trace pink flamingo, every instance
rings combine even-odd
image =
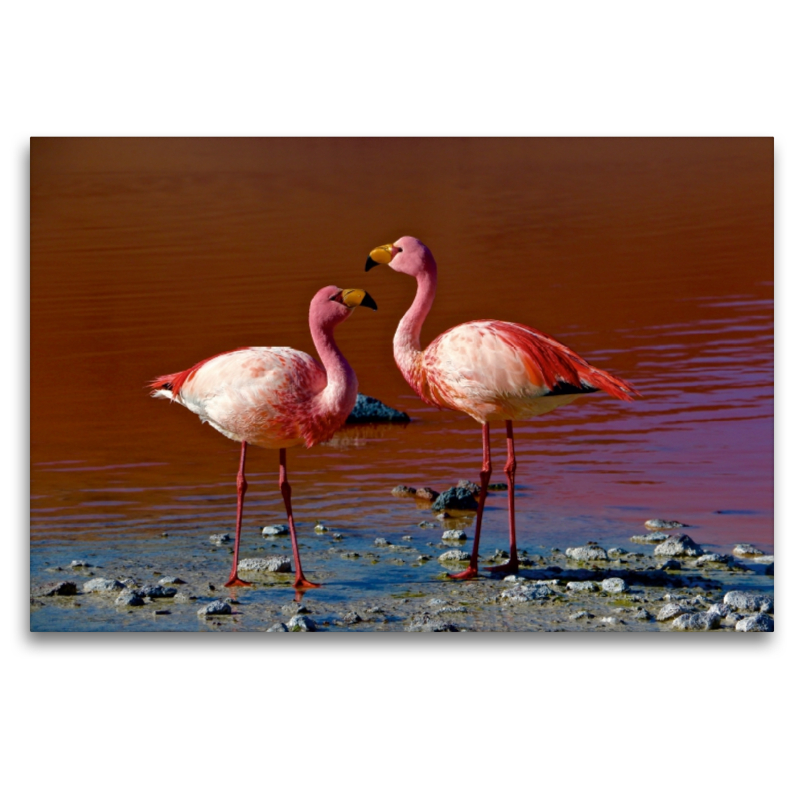
[[[286,448],[303,443],[308,447],[329,440],[343,424],[355,405],[358,387],[356,375],[334,341],[333,329],[361,305],[377,310],[375,300],[363,290],[327,286],[316,293],[310,304],[309,324],[313,340],[322,364],[306,353],[287,347],[249,347],[227,352],[202,361],[188,370],[159,377],[150,384],[153,397],[163,397],[180,403],[230,439],[241,442],[241,453],[237,484],[238,501],[233,564],[227,586],[249,586],[238,575],[239,549],[244,495],[246,491],[245,460],[248,443],[279,451],[279,486],[286,508],[295,563],[295,589],[305,589],[320,586],[305,579],[301,565],[291,505],[291,489],[286,472]]]
[[[420,331],[434,301],[437,279],[436,263],[430,250],[415,237],[403,236],[395,242],[373,249],[366,262],[366,271],[381,263],[417,279],[417,291],[414,301],[398,325],[393,344],[395,361],[406,380],[423,401],[439,408],[445,407],[466,413],[482,425],[483,459],[474,544],[468,570],[449,577],[457,579],[476,578],[482,516],[491,472],[490,421],[505,421],[507,437],[507,462],[510,557],[507,562],[489,570],[504,573],[516,573],[519,567],[515,532],[514,483],[516,468],[512,421],[534,417],[571,402],[581,395],[602,389],[618,399],[629,400],[638,393],[629,384],[590,364],[568,348],[547,335],[525,325],[495,320],[479,320],[458,325],[437,337],[423,351],[420,346]]]

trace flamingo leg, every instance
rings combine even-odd
[[[226,587],[239,586],[248,586],[253,585],[248,582],[244,581],[238,577],[239,552],[244,496],[248,485],[245,478],[245,465],[247,442],[242,441],[239,471],[237,475],[237,494],[238,498],[237,507],[237,515],[233,562],[230,576],[228,581],[224,584]]]
[[[306,589],[319,587],[320,584],[313,583],[307,580],[303,574],[297,541],[296,533],[291,504],[291,487],[288,480],[286,465],[286,449],[282,448],[279,452],[280,456],[279,486],[285,503],[290,531],[293,552],[295,564],[295,570],[296,578],[292,586],[297,589]]]
[[[480,473],[481,483],[476,521],[476,528],[473,548],[468,569],[460,573],[448,575],[451,579],[465,580],[477,577],[478,573],[478,557],[480,536],[483,512],[490,478],[492,473],[490,446],[490,427],[487,421],[483,426],[483,465]]]
[[[492,572],[504,574],[514,574],[518,572],[519,565],[516,541],[514,496],[516,465],[513,431],[513,424],[511,420],[506,420],[508,458],[504,469],[508,482],[509,541],[510,549],[510,558],[506,563],[493,567],[487,568]]]

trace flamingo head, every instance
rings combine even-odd
[[[403,236],[393,243],[374,248],[370,253],[366,263],[366,271],[379,264],[386,264],[395,271],[407,274],[415,277],[424,271],[435,271],[436,263],[430,250],[419,240],[410,236]]]
[[[377,310],[377,305],[373,298],[363,289],[341,289],[336,286],[332,285],[319,290],[312,299],[310,306],[310,318],[325,328],[332,328],[348,318],[358,305]]]

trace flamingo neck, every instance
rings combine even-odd
[[[311,333],[317,351],[327,376],[327,384],[316,400],[317,410],[320,414],[347,417],[356,401],[358,388],[356,374],[334,341],[332,328],[318,324],[311,320]]]
[[[427,266],[416,274],[417,290],[414,301],[399,323],[393,342],[394,358],[401,372],[412,386],[416,385],[423,351],[420,346],[420,333],[425,320],[433,304],[436,291],[437,279],[436,264]]]

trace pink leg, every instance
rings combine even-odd
[[[504,470],[508,480],[508,500],[509,522],[510,556],[509,562],[488,569],[493,572],[507,574],[518,573],[519,565],[516,541],[515,523],[514,490],[516,464],[513,435],[513,424],[511,420],[506,420],[508,457]]]
[[[474,543],[469,568],[462,573],[448,575],[453,579],[463,580],[475,578],[478,574],[478,557],[480,536],[483,512],[490,478],[492,472],[489,435],[490,431],[488,422],[483,424],[483,465],[480,473],[481,481],[481,488],[479,496]]]
[[[237,477],[237,491],[238,499],[236,528],[233,563],[229,579],[225,584],[226,587],[238,586],[248,586],[253,585],[238,578],[239,550],[244,497],[247,487],[247,483],[244,475],[247,442],[243,440],[241,449],[240,464],[239,471]]]
[[[315,588],[320,586],[320,584],[312,583],[305,578],[302,569],[298,547],[295,527],[291,505],[291,488],[287,478],[286,461],[286,450],[283,448],[279,450],[280,456],[280,463],[279,484],[286,508],[287,512],[294,558],[296,579],[293,585],[296,589],[302,589]]]

